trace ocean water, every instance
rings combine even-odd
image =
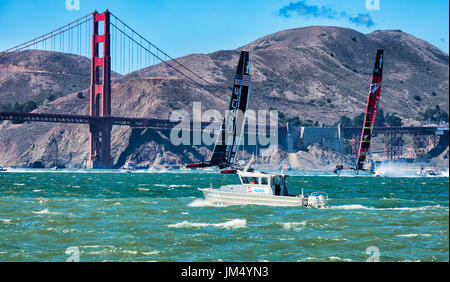
[[[122,173],[118,171],[42,171],[16,170],[14,172],[0,173],[0,261],[123,261],[245,261],[295,262],[300,261],[364,261],[376,258],[380,261],[449,261],[449,177],[409,177],[385,178],[363,177],[336,177],[324,172],[298,172],[287,180],[290,194],[300,194],[302,188],[308,193],[320,190],[329,193],[332,207],[325,209],[290,207],[240,206],[218,207],[208,204],[197,189],[238,183],[236,176],[210,173]]]

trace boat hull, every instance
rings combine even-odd
[[[239,193],[225,192],[215,189],[207,188],[209,189],[199,189],[203,194],[206,200],[211,203],[215,204],[219,206],[244,205],[253,205],[276,206],[305,206],[305,197],[301,196],[289,197],[291,196],[276,196],[263,194],[245,193]]]

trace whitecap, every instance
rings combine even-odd
[[[215,204],[208,201],[204,199],[197,199],[195,200],[189,204],[187,205],[190,207],[209,207],[216,206]]]
[[[142,188],[138,188],[139,191],[148,191],[151,189]]]
[[[420,235],[417,234],[403,234],[399,235],[396,235],[396,237],[416,237]]]
[[[153,255],[157,255],[161,252],[157,250],[149,252],[141,252],[142,254],[146,256]]]
[[[124,253],[136,255],[137,253],[137,251],[125,250],[121,252]]]
[[[61,213],[51,212],[46,208],[46,209],[39,211],[33,211],[34,214],[59,214]]]
[[[356,204],[352,205],[348,205],[336,206],[332,206],[329,208],[334,209],[341,209],[345,210],[360,209],[364,209],[369,210],[374,208],[370,208],[362,205]]]
[[[306,221],[301,221],[303,222],[290,222],[282,223],[283,228],[287,230],[294,229],[300,229],[297,227],[302,226],[302,227],[306,226]]]
[[[231,228],[245,228],[246,226],[246,220],[244,219],[235,219],[222,223],[192,223],[188,221],[183,221],[183,222],[170,225],[167,226],[170,228],[181,228],[202,227],[213,227],[230,229]]]
[[[12,224],[11,219],[0,219],[0,222],[3,222],[5,224]]]
[[[332,256],[328,258],[331,260],[333,260],[342,261],[350,262],[353,260],[349,259],[344,259],[336,256]]]

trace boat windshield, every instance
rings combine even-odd
[[[259,184],[259,180],[258,177],[242,177],[242,183],[245,184]]]

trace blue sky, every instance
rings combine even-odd
[[[107,8],[145,37],[172,56],[177,57],[193,53],[207,53],[219,50],[235,49],[268,34],[286,29],[317,25],[328,25],[352,28],[365,34],[380,29],[400,29],[429,42],[447,53],[449,52],[449,2],[444,0],[423,1],[415,0],[380,0],[380,10],[366,10],[366,0],[351,0],[345,1],[327,0],[169,0],[80,0],[80,11],[70,11],[66,9],[66,0],[0,0],[0,51],[24,42],[75,20],[95,10],[102,11]]]

